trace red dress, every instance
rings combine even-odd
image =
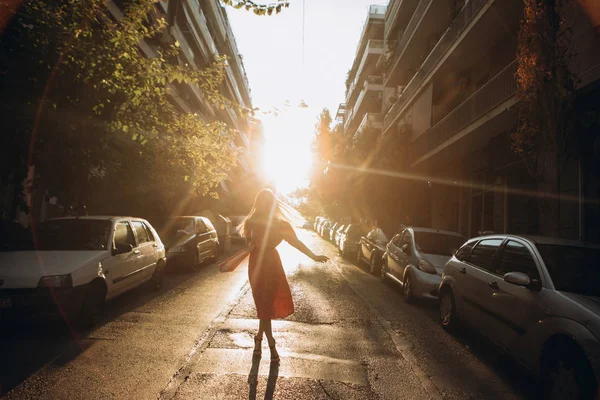
[[[296,238],[296,234],[290,224],[286,222],[274,222],[269,225],[258,222],[250,225],[254,250],[250,253],[248,272],[250,284],[259,319],[271,319],[287,317],[294,312],[294,307],[292,297],[279,254],[276,248],[283,240],[289,241]]]

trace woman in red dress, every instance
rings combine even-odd
[[[272,330],[271,319],[284,318],[295,312],[291,293],[279,255],[275,248],[284,240],[316,262],[327,262],[328,258],[322,255],[316,255],[303,243],[298,239],[292,227],[283,213],[279,202],[271,190],[265,189],[257,194],[252,210],[240,227],[242,233],[250,242],[253,248],[250,254],[248,271],[250,284],[259,320],[259,329],[255,339],[254,355],[261,355],[262,334],[266,334],[271,354],[271,361],[279,363],[279,355],[276,350]]]

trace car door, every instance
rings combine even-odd
[[[366,236],[368,237],[363,237],[361,240],[360,250],[362,253],[362,255],[365,259],[370,260],[373,251],[376,238],[375,231],[373,230]]]
[[[520,348],[522,343],[520,339],[527,333],[528,328],[544,317],[544,311],[540,299],[540,290],[535,285],[529,288],[506,282],[502,279],[497,279],[498,289],[492,289],[492,300],[490,308],[491,313],[496,316],[498,328],[494,340],[504,348],[518,355],[527,350]],[[497,260],[497,270],[501,276],[510,272],[519,272],[528,275],[530,279],[540,282],[540,267],[529,245],[523,241],[511,238],[501,247]]]
[[[398,255],[400,251],[400,240],[402,236],[401,233],[396,235],[388,245],[387,250],[388,272],[396,278],[400,267],[398,263],[399,261],[399,257]]]
[[[212,239],[207,226],[202,218],[198,218],[195,220],[195,224],[197,239],[197,245],[199,257],[200,260],[204,260],[210,257],[211,248],[212,244]]]
[[[219,244],[218,233],[211,221],[207,219],[202,219],[207,229],[208,235],[208,240],[209,242],[207,251],[208,257],[216,256],[217,252],[218,244]]]
[[[137,238],[138,246],[136,250],[140,252],[141,257],[140,266],[132,280],[132,285],[136,285],[148,279],[152,276],[157,260],[156,254],[157,252],[157,246],[153,239],[153,237],[141,220],[133,220],[132,225]]]
[[[463,263],[462,267],[459,271],[460,278],[460,294],[463,305],[464,315],[467,320],[473,324],[476,328],[489,337],[493,337],[498,324],[496,318],[493,316],[492,307],[494,288],[501,276],[495,272],[495,261],[497,252],[503,242],[503,238],[490,238],[479,241],[474,247],[467,262]]]
[[[413,237],[412,233],[409,229],[405,229],[402,234],[398,248],[397,264],[398,266],[397,275],[396,277],[401,281],[403,281],[404,272],[406,268],[410,261],[411,256],[414,252]]]
[[[113,249],[116,249],[119,243],[131,246],[131,251],[121,254],[113,255],[102,263],[107,282],[108,290],[107,296],[110,297],[119,293],[127,289],[130,285],[130,278],[135,271],[141,267],[141,253],[137,248],[137,243],[133,228],[130,221],[126,220],[119,220],[115,222],[112,243]]]

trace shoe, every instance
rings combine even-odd
[[[271,362],[279,364],[280,360],[280,357],[276,349],[276,343],[274,339],[273,340],[272,345],[269,341],[269,347],[271,354]]]
[[[261,356],[262,354],[262,349],[261,345],[262,341],[262,338],[255,337],[257,336],[254,337],[255,347],[253,351],[253,356]]]

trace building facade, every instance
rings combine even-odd
[[[485,231],[552,235],[600,242],[599,184],[600,156],[596,113],[600,78],[600,57],[596,54],[600,39],[588,12],[576,6],[573,40],[576,56],[574,63],[579,75],[575,105],[577,142],[586,144],[573,151],[556,167],[557,183],[550,186],[530,170],[527,165],[511,148],[511,135],[517,130],[519,105],[516,81],[518,37],[524,2],[517,0],[391,0],[385,13],[384,32],[384,51],[377,63],[383,84],[383,98],[381,102],[381,132],[378,143],[373,143],[371,159],[377,160],[383,151],[395,150],[394,179],[385,189],[394,200],[394,212],[381,213],[378,218],[393,218],[396,225],[404,222],[461,232],[469,238]],[[557,204],[549,217],[541,206],[545,196],[553,197]],[[344,116],[345,126],[352,128],[352,123]],[[548,220],[557,221],[556,226],[548,226]]]

